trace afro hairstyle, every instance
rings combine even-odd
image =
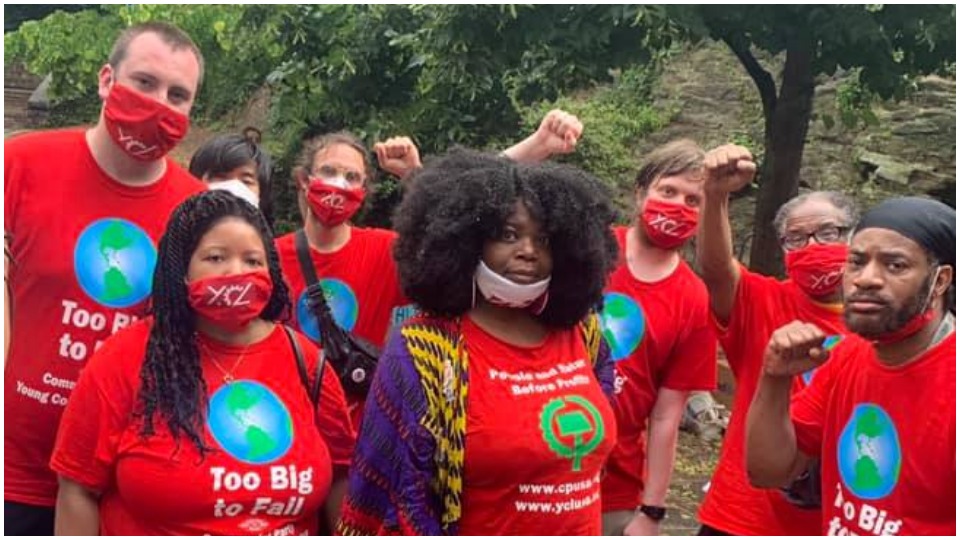
[[[504,158],[462,149],[455,149],[418,172],[412,180],[413,185],[395,213],[394,226],[399,236],[393,249],[403,292],[426,313],[441,317],[459,317],[473,307],[474,274],[486,242],[498,238],[517,201],[521,200],[548,237],[553,263],[547,308],[536,318],[549,327],[571,327],[585,317],[591,309],[600,306],[605,283],[617,260],[618,247],[611,230],[615,214],[607,188],[596,178],[575,167],[551,163],[531,165],[516,163]]]

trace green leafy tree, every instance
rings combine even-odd
[[[765,124],[764,157],[760,172],[760,186],[755,215],[750,260],[752,269],[769,274],[779,274],[782,269],[782,258],[776,233],[770,225],[777,209],[798,193],[800,166],[812,110],[815,87],[814,78],[819,74],[833,74],[839,69],[857,71],[856,86],[845,89],[846,111],[862,107],[866,95],[898,99],[905,96],[912,80],[919,75],[948,70],[955,62],[956,23],[954,5],[702,5],[671,7],[671,15],[694,34],[723,41],[737,57],[757,87],[762,102]],[[785,57],[778,88],[777,79],[756,59],[756,49]]]

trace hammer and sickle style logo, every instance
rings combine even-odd
[[[332,193],[322,196],[321,203],[329,208],[337,210],[342,210],[346,205],[346,198],[342,194],[336,193]]]
[[[550,400],[543,408],[540,415],[540,426],[542,435],[550,450],[562,458],[572,459],[572,472],[580,472],[583,458],[596,450],[604,438],[605,428],[601,413],[591,402],[581,396],[571,395]]]

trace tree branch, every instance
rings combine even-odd
[[[765,118],[768,124],[772,119],[777,103],[777,99],[776,86],[772,75],[762,67],[750,51],[748,46],[737,44],[734,40],[729,37],[723,37],[722,39],[737,57],[748,73],[753,80],[759,91],[764,111]]]

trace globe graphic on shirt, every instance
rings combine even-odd
[[[602,333],[611,351],[612,361],[620,361],[630,356],[640,344],[644,336],[646,324],[644,312],[637,302],[628,296],[618,293],[606,293],[604,297],[603,310],[600,315]]]
[[[240,461],[253,464],[267,464],[284,456],[292,445],[294,435],[291,417],[286,407],[276,394],[261,383],[249,380],[240,380],[225,385],[217,390],[210,399],[207,420],[208,429],[219,446],[232,457]]]
[[[153,275],[157,259],[157,251],[149,236],[137,225],[127,220],[116,218],[105,218],[93,222],[82,231],[74,247],[74,271],[81,289],[92,299],[101,305],[111,308],[125,308],[136,304],[148,297],[151,291]]]
[[[359,307],[356,295],[346,283],[340,280],[328,278],[320,280],[320,286],[324,293],[324,297],[332,313],[335,322],[344,330],[352,331],[356,323],[358,316]],[[319,324],[308,306],[306,288],[300,295],[296,306],[297,320],[302,332],[316,342],[320,341],[320,331]]]
[[[841,479],[848,490],[861,499],[874,500],[885,497],[893,491],[899,478],[902,462],[902,455],[897,430],[890,417],[882,408],[874,404],[858,404],[840,435],[837,450],[837,456]]]

